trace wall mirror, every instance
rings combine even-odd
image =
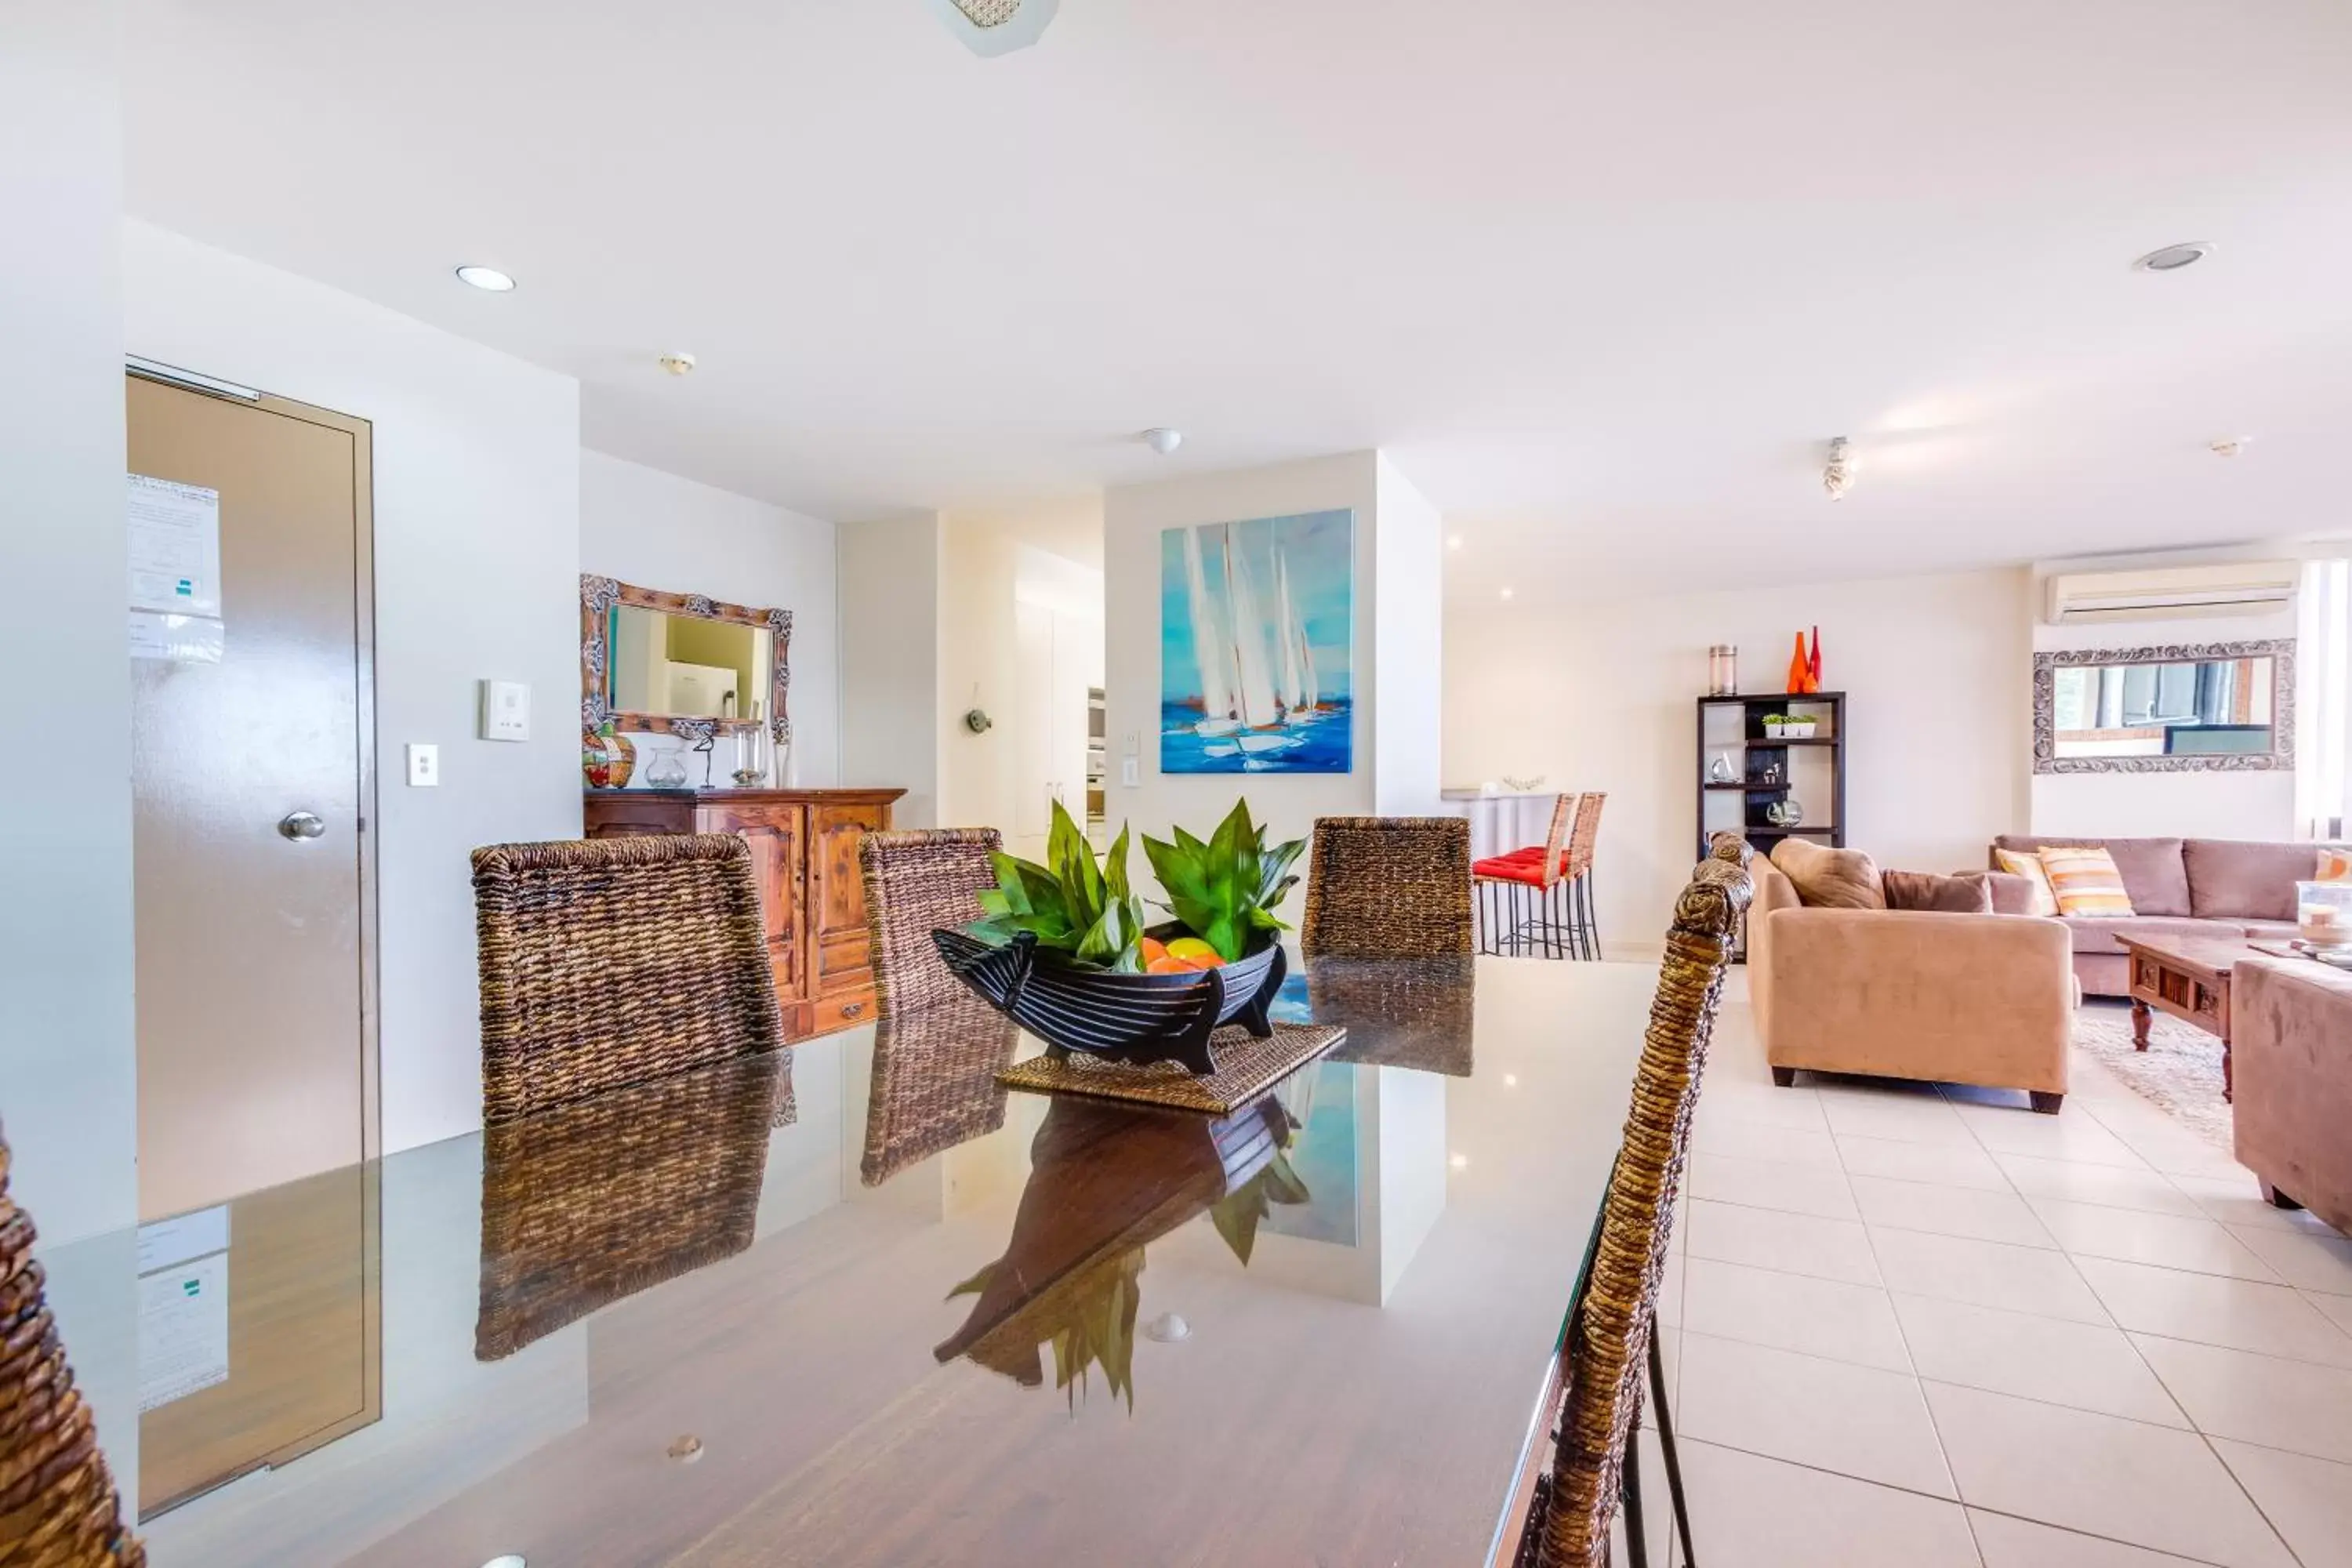
[[[2034,661],[2034,771],[2042,773],[2191,771],[2257,771],[2292,768],[2294,761],[2294,640],[2276,640],[2039,653]]]
[[[582,577],[583,722],[591,731],[609,721],[620,731],[674,733],[698,740],[766,727],[778,743],[791,740],[787,703],[792,614],[783,609],[755,609],[688,595],[641,588],[603,577]]]

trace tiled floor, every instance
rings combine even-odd
[[[1790,1089],[1772,1086],[1741,1005],[1723,1015],[1696,1128],[1688,1198],[1661,1320],[1702,1568],[2352,1568],[2352,1243],[2308,1216],[2263,1205],[2252,1174],[2159,1112],[2089,1058],[2076,1058],[2070,1098],[2057,1118],[2031,1114],[2021,1095],[1805,1076]],[[1665,1540],[1664,1487],[1651,1448],[1652,1542]]]

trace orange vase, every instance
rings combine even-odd
[[[1786,689],[1790,694],[1803,694],[1808,689],[1810,664],[1805,645],[1804,634],[1801,631],[1796,634],[1794,650],[1789,671]]]

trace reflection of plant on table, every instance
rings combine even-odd
[[[1033,1321],[1032,1330],[1044,1329],[1054,1352],[1055,1387],[1064,1390],[1074,1413],[1092,1364],[1100,1362],[1113,1398],[1124,1396],[1131,1414],[1133,1406],[1132,1363],[1140,1275],[1146,1261],[1144,1248],[1138,1247],[1095,1262],[1059,1284],[1054,1294],[1059,1308],[1050,1325]],[[1035,1360],[1034,1344],[1006,1365],[986,1359],[989,1342],[983,1341],[969,1353],[996,1370],[1024,1383],[1034,1381]],[[952,1289],[948,1298],[983,1294],[1002,1263],[1000,1258]]]
[[[1210,1211],[1213,1226],[1244,1268],[1250,1261],[1259,1224],[1269,1215],[1273,1205],[1299,1205],[1312,1202],[1312,1194],[1290,1165],[1286,1153],[1278,1151],[1268,1163],[1240,1188],[1213,1204]]]

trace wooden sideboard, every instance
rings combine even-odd
[[[590,790],[585,794],[584,829],[587,837],[733,832],[749,840],[761,892],[772,966],[788,1039],[800,1039],[872,1021],[875,994],[857,847],[866,834],[889,828],[892,804],[906,792],[898,789],[680,789],[677,790]]]

